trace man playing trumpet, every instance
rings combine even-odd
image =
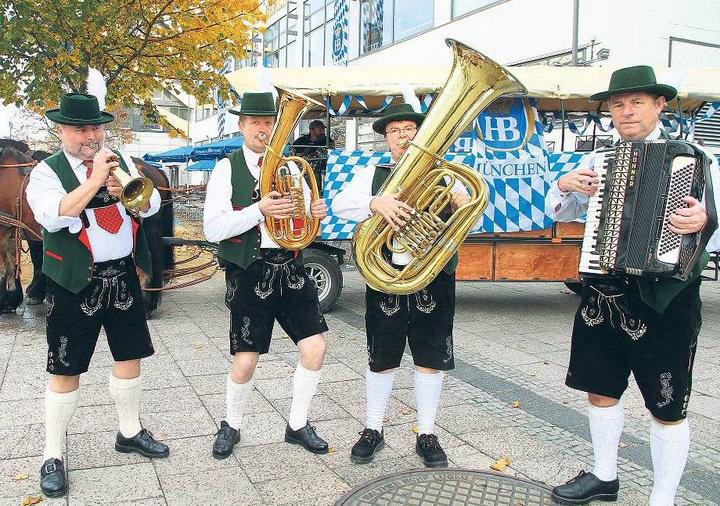
[[[455,269],[458,261],[456,255],[426,288],[409,295],[386,294],[366,286],[366,325],[369,365],[366,371],[366,424],[359,440],[351,449],[351,461],[358,463],[367,463],[373,460],[376,452],[384,447],[383,418],[392,391],[396,370],[400,364],[407,340],[410,347],[416,368],[415,375],[416,406],[419,432],[416,441],[416,451],[427,467],[447,467],[447,457],[434,432],[434,423],[441,394],[444,371],[454,369],[452,332],[455,304]],[[391,195],[375,196],[414,136],[425,116],[415,112],[409,104],[400,104],[386,109],[384,117],[373,123],[373,130],[385,136],[394,164],[387,166],[368,166],[358,171],[350,182],[332,201],[333,213],[340,218],[361,222],[375,213],[380,214],[395,230],[410,218],[411,207]],[[456,209],[470,200],[463,185],[458,182],[452,190],[452,208]],[[391,263],[400,269],[410,261],[409,253],[392,253]]]
[[[105,147],[103,124],[113,120],[113,115],[100,111],[96,96],[73,93],[63,95],[59,109],[47,111],[46,116],[58,126],[62,149],[37,165],[32,171],[26,193],[28,202],[36,219],[43,227],[43,273],[47,275],[47,339],[48,343],[47,366],[50,378],[45,395],[45,444],[40,488],[48,497],[59,497],[67,492],[67,479],[62,456],[67,429],[79,402],[79,376],[87,371],[100,331],[103,326],[114,361],[109,380],[110,394],[116,404],[119,422],[115,445],[117,451],[139,453],[147,457],[168,457],[169,451],[165,444],[157,442],[139,422],[140,361],[154,352],[146,321],[142,293],[135,267],[150,275],[150,255],[140,220],[130,215],[118,201],[123,189],[111,172],[121,170],[134,176],[138,175],[132,161]],[[160,194],[154,189],[149,199],[139,210],[140,218],[157,213],[160,206]]]

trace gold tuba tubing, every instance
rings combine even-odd
[[[440,272],[458,249],[487,206],[489,193],[487,183],[473,169],[461,164],[444,160],[442,156],[464,129],[488,106],[500,96],[527,94],[526,89],[512,74],[485,55],[453,39],[445,39],[453,52],[453,64],[447,81],[435,99],[417,134],[378,193],[383,196],[399,193],[399,199],[413,208],[412,219],[397,232],[378,214],[357,225],[352,242],[353,253],[356,265],[370,287],[381,292],[396,294],[409,294],[426,287]],[[456,180],[465,185],[471,200],[453,212],[447,220],[440,217],[441,212],[450,201],[450,191]],[[382,252],[386,249],[396,253],[409,253],[412,259],[402,270],[394,268]]]
[[[323,107],[322,104],[310,98],[283,88],[277,87],[279,95],[278,113],[276,122],[266,148],[261,169],[259,187],[261,198],[271,191],[278,191],[286,198],[290,199],[293,205],[293,217],[285,219],[265,218],[266,228],[273,239],[281,247],[288,250],[300,250],[308,246],[317,236],[321,221],[306,214],[303,181],[304,175],[308,175],[307,179],[311,194],[311,202],[318,200],[320,196],[313,170],[309,162],[298,156],[283,156],[282,152],[287,142],[288,137],[304,114],[312,107]],[[289,162],[293,162],[300,167],[300,174],[293,173],[290,169]]]

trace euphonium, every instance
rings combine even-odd
[[[320,221],[307,214],[303,188],[304,175],[308,175],[307,179],[311,192],[311,203],[320,198],[312,166],[303,158],[295,156],[283,157],[282,153],[290,133],[294,130],[297,123],[307,110],[314,106],[324,107],[320,103],[308,97],[278,87],[279,99],[277,120],[269,140],[266,144],[266,150],[262,164],[259,185],[261,198],[271,191],[277,191],[293,203],[293,215],[285,219],[265,218],[266,227],[270,235],[278,245],[287,250],[300,250],[309,245],[319,233]],[[299,173],[293,173],[287,162],[294,162],[301,168]]]
[[[435,99],[415,137],[380,190],[377,195],[399,194],[397,198],[413,208],[410,220],[396,231],[380,215],[374,215],[357,226],[352,241],[353,252],[356,265],[370,287],[381,292],[396,294],[409,294],[426,287],[439,273],[455,253],[488,204],[488,185],[473,169],[461,164],[446,161],[441,157],[464,129],[491,103],[500,96],[526,94],[526,89],[515,77],[491,59],[467,46],[452,39],[445,39],[453,52],[453,64],[447,81]],[[440,213],[450,203],[452,187],[457,180],[468,189],[470,201],[453,212],[448,220],[441,219]],[[411,261],[401,270],[396,269],[383,254],[384,247],[392,253],[411,253]]]
[[[134,177],[124,171],[119,166],[111,171],[113,175],[118,181],[122,188],[122,192],[120,197],[120,201],[131,213],[138,213],[143,206],[147,203],[151,196],[154,188],[152,181],[148,178],[143,176]],[[118,157],[113,155],[108,157],[108,161],[118,161]]]

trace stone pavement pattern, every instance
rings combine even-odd
[[[356,271],[347,270],[341,303],[328,314],[328,354],[318,394],[311,407],[310,420],[335,451],[321,457],[282,442],[290,401],[292,375],[298,356],[292,342],[277,325],[270,353],[260,360],[239,443],[231,457],[218,462],[210,454],[214,434],[224,414],[224,383],[229,364],[228,339],[229,314],[223,304],[224,284],[220,275],[207,283],[165,294],[161,310],[149,323],[157,354],[143,362],[142,424],[170,446],[171,458],[152,461],[135,454],[119,454],[113,448],[117,414],[106,389],[112,359],[104,339],[100,340],[89,372],[82,377],[80,405],[68,433],[69,495],[64,499],[44,500],[42,504],[131,504],[136,506],[202,504],[331,504],[356,484],[389,473],[422,466],[414,451],[414,413],[413,370],[410,357],[406,356],[387,412],[386,447],[372,464],[360,466],[349,462],[349,451],[363,427],[366,348],[363,330],[364,286]],[[563,482],[593,464],[583,395],[564,387],[572,317],[579,299],[558,283],[458,283],[455,341],[457,368],[447,377],[436,429],[453,466],[485,470],[503,455],[513,460],[506,473],[550,484]],[[17,505],[27,496],[40,494],[38,472],[42,460],[46,348],[43,308],[23,308],[18,315],[0,315],[0,505]],[[699,342],[690,408],[692,448],[677,504],[720,504],[720,297],[720,282],[703,284],[703,327]],[[649,449],[649,419],[634,383],[625,395],[626,423],[620,450],[621,505],[644,505],[653,480]],[[17,473],[28,473],[28,479],[14,480]]]

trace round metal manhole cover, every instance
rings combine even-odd
[[[421,469],[387,475],[357,486],[338,501],[336,505],[351,506],[360,506],[381,505],[385,506],[404,505],[461,505],[484,506],[498,505],[519,506],[553,505],[549,488],[537,483],[495,473],[460,469]]]

